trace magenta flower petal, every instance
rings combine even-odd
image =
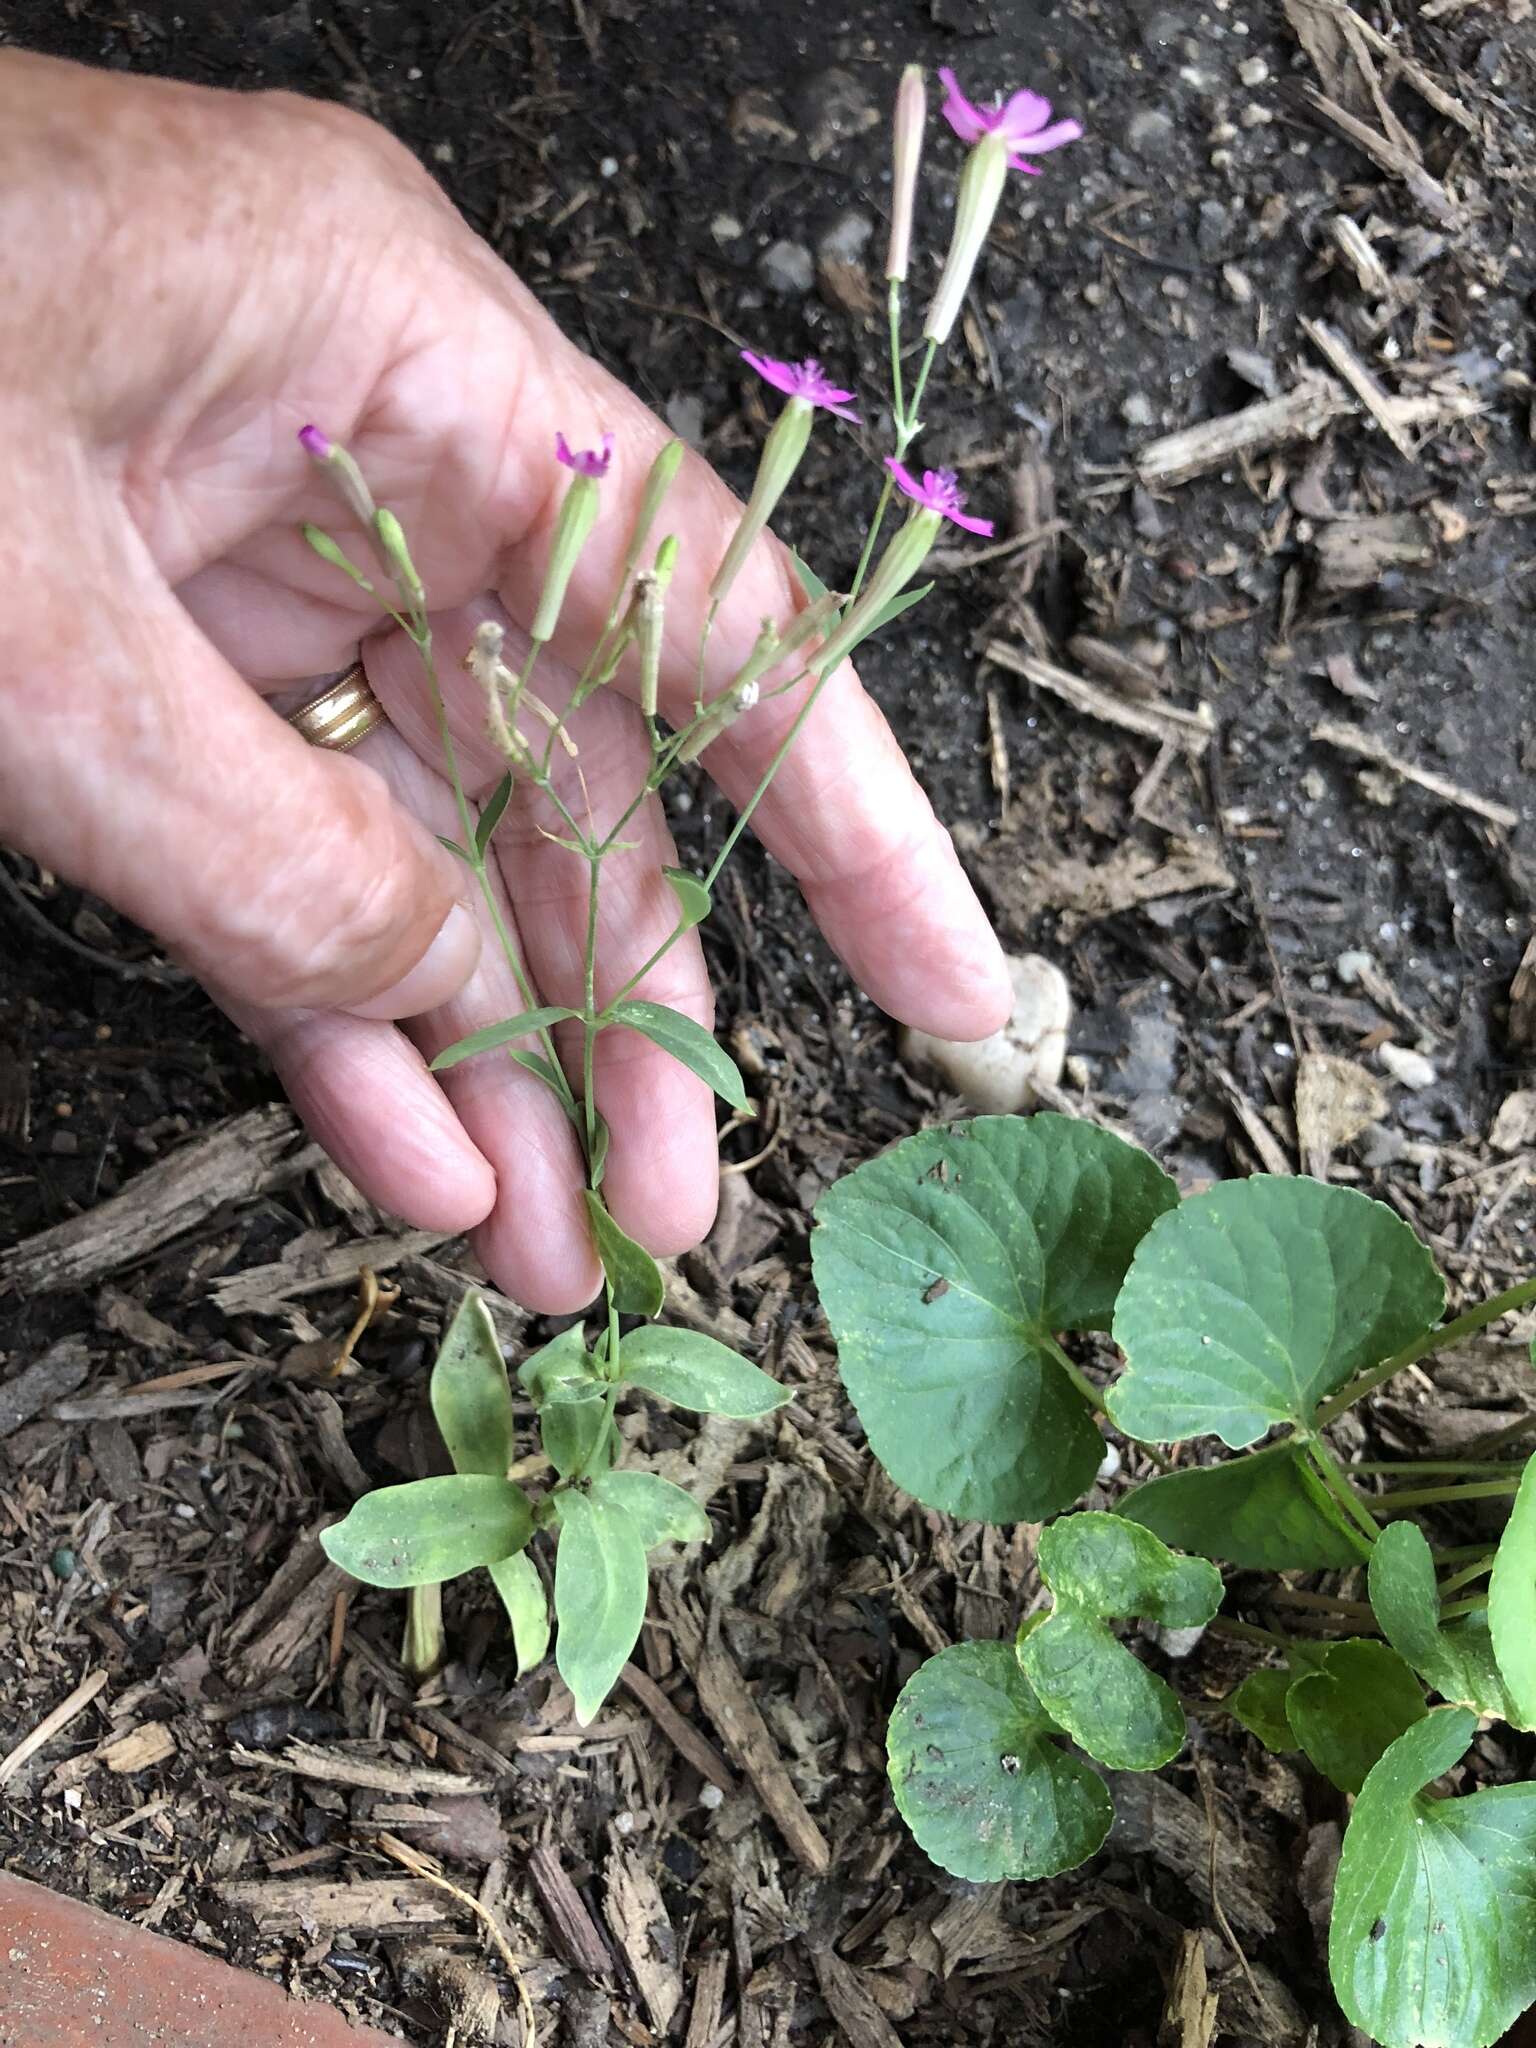
[[[558,461],[578,474],[592,478],[601,478],[607,474],[611,461],[615,436],[610,432],[604,434],[599,449],[572,450],[563,432],[556,432],[556,455]]]
[[[297,437],[305,452],[315,461],[325,461],[332,452],[331,440],[320,427],[311,423],[304,426],[300,429]]]
[[[895,458],[886,458],[886,466],[900,489],[909,499],[968,531],[990,538],[994,531],[993,523],[967,515],[964,510],[965,498],[952,471],[925,471],[921,482]]]
[[[797,364],[766,357],[749,350],[742,350],[742,358],[775,389],[857,424],[860,418],[846,403],[856,394],[832,385],[823,372],[819,360],[809,359]]]
[[[1011,95],[1001,109],[996,124],[1000,131],[1014,139],[1033,138],[1050,120],[1052,109],[1050,101],[1028,89],[1022,89]]]
[[[1046,98],[1025,88],[1014,93],[1005,101],[982,107],[963,95],[952,70],[945,67],[938,72],[948,94],[941,111],[961,140],[972,146],[988,135],[994,135],[1008,147],[1010,166],[1031,175],[1039,175],[1039,167],[1026,161],[1019,152],[1027,148],[1033,154],[1044,154],[1082,137],[1082,125],[1072,118],[1051,123],[1052,105]]]
[[[963,142],[974,145],[989,129],[982,112],[960,90],[954,71],[948,67],[940,67],[938,76],[947,93],[940,112]]]

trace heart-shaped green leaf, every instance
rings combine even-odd
[[[1213,1465],[1186,1469],[1155,1477],[1123,1497],[1116,1512],[1150,1529],[1172,1547],[1239,1566],[1260,1569],[1340,1569],[1362,1562],[1369,1548],[1321,1482],[1298,1446],[1281,1444]]]
[[[429,1062],[433,1072],[446,1070],[477,1054],[498,1048],[516,1039],[534,1034],[558,1022],[574,1018],[578,1013],[568,1008],[544,1006],[521,1013],[473,1033],[443,1049]]]
[[[624,1508],[573,1489],[558,1496],[559,1539],[555,1570],[556,1665],[572,1694],[579,1725],[586,1726],[597,1714],[634,1647],[644,1620],[648,1589],[644,1535]]]
[[[1286,1698],[1293,1682],[1292,1672],[1273,1669],[1260,1669],[1246,1677],[1224,1703],[1233,1716],[1272,1753],[1278,1754],[1297,1750],[1299,1744],[1286,1712]]]
[[[919,1134],[837,1182],[820,1201],[812,1247],[815,1276],[839,1349],[841,1374],[874,1451],[898,1485],[935,1509],[987,1520],[1043,1519],[1069,1504],[1091,1484],[1104,1450],[1091,1411],[1052,1353],[1055,1331],[1106,1329],[1131,1252],[1150,1223],[1178,1200],[1174,1185],[1145,1154],[1095,1126],[1048,1113],[1028,1118],[985,1118]]]
[[[539,1573],[525,1551],[489,1566],[488,1571],[507,1613],[512,1633],[519,1677],[524,1676],[542,1662],[547,1653],[550,1633],[548,1599]]]
[[[613,1004],[610,1014],[613,1023],[635,1029],[693,1071],[735,1110],[746,1110],[748,1103],[744,1082],[734,1062],[717,1043],[712,1034],[687,1015],[669,1007],[646,1001],[627,999]]]
[[[1488,1608],[1493,1648],[1500,1674],[1518,1710],[1517,1726],[1536,1727],[1536,1458],[1534,1454],[1524,1468],[1508,1521],[1498,1547],[1490,1579]]]
[[[511,1556],[528,1542],[533,1526],[530,1505],[521,1490],[501,1476],[470,1474],[432,1478],[378,1489],[361,1497],[341,1523],[321,1532],[322,1548],[333,1563],[367,1585],[402,1588],[444,1581]]]
[[[1143,1440],[1170,1441],[1210,1433],[1241,1449],[1279,1423],[1309,1424],[1320,1400],[1434,1327],[1443,1309],[1443,1286],[1427,1250],[1392,1209],[1352,1190],[1304,1178],[1258,1176],[1217,1185],[1161,1219],[1139,1244],[1115,1309],[1114,1336],[1126,1355],[1126,1370],[1107,1396],[1109,1411],[1122,1430]]]
[[[703,1334],[672,1327],[656,1326],[639,1328],[623,1338],[619,1349],[622,1380],[683,1408],[737,1418],[750,1418],[768,1413],[793,1399],[792,1391],[718,1341]]]
[[[698,879],[683,869],[669,867],[663,870],[678,902],[681,924],[686,928],[691,928],[705,921],[710,914],[712,906],[710,890]]]
[[[888,1768],[897,1807],[921,1848],[941,1867],[971,1883],[1044,1878],[1085,1862],[1101,1846],[1113,1816],[1108,1792],[1096,1774],[1052,1739],[1057,1730],[1035,1695],[1008,1644],[967,1642],[944,1651],[917,1669],[898,1699],[887,1734]]]
[[[1286,1695],[1285,1712],[1296,1738],[1315,1768],[1345,1792],[1358,1793],[1370,1770],[1400,1734],[1424,1716],[1426,1710],[1421,1688],[1404,1659],[1387,1644],[1368,1639],[1354,1639],[1328,1645],[1321,1668],[1298,1676]]]
[[[662,1273],[653,1258],[621,1229],[609,1213],[600,1195],[590,1189],[583,1191],[595,1244],[619,1314],[652,1318],[659,1314],[666,1298]]]
[[[1208,1621],[1220,1605],[1223,1587],[1218,1571],[1205,1559],[1175,1556],[1151,1531],[1113,1514],[1085,1513],[1062,1518],[1042,1534],[1037,1553],[1038,1570],[1055,1595],[1055,1610],[1019,1637],[1018,1658],[1043,1707],[1087,1752],[1112,1769],[1149,1770],[1169,1761],[1184,1743],[1185,1715],[1174,1692],[1114,1637],[1105,1620],[1138,1616],[1172,1627],[1193,1627]]]
[[[708,1515],[695,1499],[682,1488],[654,1473],[629,1469],[604,1472],[593,1479],[588,1497],[602,1506],[615,1506],[629,1515],[647,1552],[664,1543],[705,1541],[712,1533]]]
[[[1414,1523],[1401,1519],[1385,1526],[1371,1552],[1368,1579],[1371,1605],[1387,1640],[1434,1691],[1449,1703],[1468,1706],[1521,1727],[1531,1726],[1510,1694],[1498,1667],[1486,1612],[1440,1625],[1439,1602],[1432,1551],[1423,1533]]]
[[[512,1398],[500,1342],[483,1297],[473,1290],[465,1296],[445,1332],[431,1373],[430,1396],[434,1416],[457,1472],[505,1476],[515,1454],[515,1431]]]
[[[1384,2048],[1489,2048],[1536,1997],[1536,1782],[1490,1787],[1460,1798],[1431,1798],[1424,1790],[1461,1760],[1475,1729],[1475,1715],[1464,1708],[1435,1708],[1397,1739],[1370,1773],[1353,1809],[1336,1877],[1328,1959],[1334,1989],[1347,2016]]]

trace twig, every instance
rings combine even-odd
[[[1277,398],[1261,400],[1242,409],[1159,438],[1137,451],[1133,459],[1139,479],[1145,484],[1166,486],[1181,483],[1239,458],[1294,441],[1317,439],[1335,419],[1357,410],[1354,399],[1335,379],[1321,375],[1309,378]]]
[[[1302,87],[1302,97],[1309,107],[1383,169],[1401,178],[1418,205],[1442,227],[1453,228],[1461,224],[1462,214],[1443,187],[1406,152],[1368,126],[1312,85]]]
[[[25,1737],[0,1762],[0,1786],[4,1785],[23,1765],[93,1701],[108,1683],[108,1674],[104,1669],[89,1674]]]
[[[978,550],[945,549],[935,550],[928,556],[925,566],[928,573],[934,575],[958,574],[991,561],[1013,555],[1068,530],[1069,522],[1062,518],[1055,518],[1043,524]]]
[[[127,960],[90,945],[58,927],[25,892],[4,861],[0,859],[0,889],[22,916],[53,943],[93,964],[129,978],[146,980],[161,986],[176,987],[189,985],[191,977],[179,970],[154,962],[139,962]]]
[[[1198,757],[1207,750],[1215,719],[1207,706],[1191,712],[1164,699],[1134,704],[1081,677],[1001,641],[991,641],[984,650],[984,658],[1063,699],[1079,712]]]
[[[1383,766],[1401,778],[1454,805],[1507,830],[1513,830],[1519,825],[1519,814],[1510,807],[1471,791],[1430,769],[1423,768],[1403,758],[1357,727],[1336,721],[1323,721],[1313,728],[1313,738]]]
[[[532,2004],[520,1967],[496,1918],[481,1901],[449,1880],[436,1862],[388,1832],[381,1832],[376,1839],[380,1850],[418,1877],[444,1890],[478,1917],[486,1928],[501,1957],[515,1988],[524,2030],[523,2048],[536,2048],[537,2034]]]

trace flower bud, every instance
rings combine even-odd
[[[362,526],[372,529],[376,517],[377,508],[371,492],[356,462],[345,448],[336,443],[317,426],[310,424],[301,429],[298,438],[305,451],[321,470],[326,472],[329,482]]]
[[[893,172],[891,229],[885,274],[888,280],[904,282],[907,277],[917,182],[926,118],[926,97],[923,71],[919,65],[908,65],[903,73],[896,101],[893,140]]]
[[[771,668],[783,662],[835,618],[841,600],[837,593],[827,592],[797,613],[781,635],[769,620],[763,620],[763,628],[752,651],[733,679],[733,687],[756,681]]]
[[[636,630],[640,655],[640,708],[647,719],[656,717],[659,688],[659,672],[664,630],[665,596],[675,565],[677,553],[675,538],[669,535],[659,548],[653,570],[641,572],[636,578]]]
[[[560,510],[545,579],[529,637],[541,645],[553,636],[572,572],[594,524],[599,506],[600,486],[594,477],[578,472],[573,475]]]
[[[760,686],[755,680],[733,685],[707,707],[680,748],[675,758],[677,763],[686,764],[696,760],[703,750],[716,739],[744,713],[754,707],[759,700]]]
[[[925,319],[924,338],[937,344],[945,343],[952,331],[1007,180],[1009,167],[1008,145],[1001,137],[987,132],[971,149],[962,172],[951,240],[941,278]]]
[[[790,397],[765,444],[749,501],[708,592],[714,606],[723,602],[751,548],[761,534],[800,463],[808,443],[814,414],[814,406],[806,398]]]
[[[815,664],[818,675],[829,674],[870,629],[879,612],[910,584],[932,547],[944,522],[941,512],[919,506],[893,538],[850,612],[818,653]]]
[[[395,514],[386,508],[379,508],[374,515],[374,529],[382,549],[399,586],[415,611],[424,612],[426,607],[425,591],[410,555],[400,523]]]
[[[643,552],[651,529],[667,492],[675,478],[685,453],[685,446],[679,439],[666,443],[656,457],[649,472],[625,555],[619,583],[620,596]]]

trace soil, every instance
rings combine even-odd
[[[343,97],[408,140],[569,331],[744,486],[762,425],[733,349],[742,339],[790,357],[860,355],[878,391],[885,108],[900,65],[954,63],[964,79],[1044,84],[1089,136],[1013,192],[930,408],[929,458],[951,461],[1002,534],[1047,532],[1012,554],[954,568],[865,668],[1008,940],[1058,961],[1073,984],[1069,1102],[1146,1142],[1187,1187],[1213,1176],[1322,1166],[1395,1203],[1472,1300],[1528,1268],[1535,1119],[1521,1105],[1536,1036],[1536,735],[1526,653],[1536,597],[1536,37],[1527,0],[1358,10],[1388,54],[1315,0],[0,4],[0,39],[116,67]],[[523,2038],[509,1972],[462,1905],[378,1849],[381,1833],[439,1857],[521,1964],[541,2042],[1152,2043],[1189,1942],[1219,1993],[1219,2039],[1343,2039],[1314,1929],[1344,1814],[1216,1709],[1247,1663],[1209,1636],[1173,1674],[1191,1706],[1192,1744],[1091,1865],[1036,1887],[972,1890],[943,1877],[909,1844],[884,1781],[883,1725],[917,1659],[947,1641],[1004,1631],[1037,1594],[1030,1531],[956,1526],[893,1493],[864,1451],[809,1284],[808,1211],[832,1177],[927,1118],[956,1109],[898,1058],[893,1036],[813,935],[791,885],[748,850],[710,931],[722,1027],[751,1071],[772,1144],[760,1161],[730,1178],[715,1236],[680,1265],[673,1306],[700,1326],[751,1335],[747,1348],[798,1388],[786,1417],[698,1439],[676,1418],[634,1416],[649,1449],[718,1463],[717,1542],[660,1585],[637,1661],[654,1683],[618,1695],[585,1736],[549,1667],[520,1684],[476,1582],[454,1590],[455,1659],[421,1697],[396,1664],[397,1603],[339,1601],[302,1538],[362,1486],[422,1468],[426,1367],[462,1247],[374,1246],[401,1302],[357,1341],[353,1370],[325,1375],[358,1305],[345,1247],[392,1233],[304,1154],[88,1282],[0,1301],[0,1405],[23,1373],[44,1392],[21,1420],[0,1413],[0,1758],[85,1678],[106,1684],[39,1754],[0,1782],[0,1858],[424,2043]],[[18,856],[0,855],[0,1235],[88,1216],[144,1169],[275,1099],[275,1086],[199,993],[158,966],[151,941]],[[1337,335],[1375,393],[1316,440],[1259,440],[1192,480],[1162,484],[1145,450],[1325,371]],[[1522,1369],[1495,1343],[1373,1411],[1369,1429],[1389,1449],[1462,1443],[1527,1411]],[[779,523],[831,582],[846,572],[868,500],[848,443],[822,443]],[[1294,1118],[1297,1066],[1319,1053],[1372,1070],[1385,1092],[1352,1141],[1319,1151]],[[812,1832],[762,1803],[706,1676],[701,1616],[762,1714],[768,1748]],[[719,807],[702,784],[676,821],[685,857],[719,838]],[[374,1784],[304,1770],[295,1741],[381,1766]],[[1529,1768],[1528,1744],[1500,1731],[1476,1767],[1494,1777]],[[1391,146],[1373,156],[1346,139],[1318,93]],[[1102,694],[1085,710],[1049,674],[1088,676]],[[209,1368],[154,1395],[152,1417],[123,1390]],[[761,1127],[726,1141],[733,1167],[764,1151]],[[999,642],[1037,660],[1033,681],[984,651]],[[1392,1077],[1403,1050],[1425,1056],[1412,1088]]]

